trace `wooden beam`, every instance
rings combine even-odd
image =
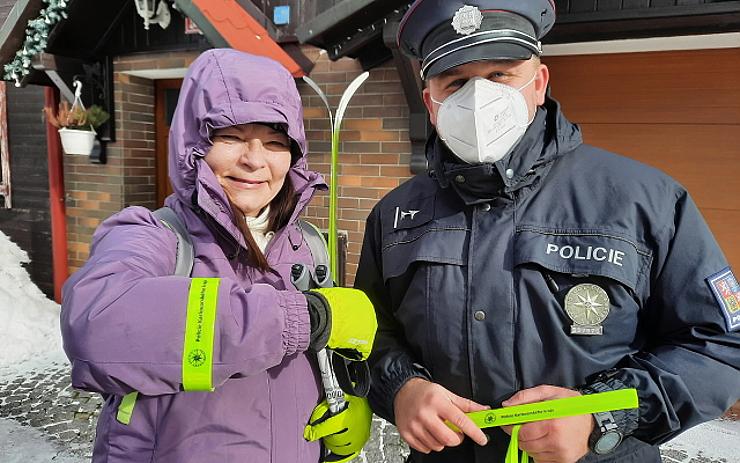
[[[39,70],[51,70],[59,72],[72,73],[84,73],[83,67],[84,61],[80,59],[67,57],[53,54],[45,52],[41,52],[34,57],[32,64],[33,68]]]
[[[702,2],[697,1],[692,4],[657,6],[648,6],[649,1],[639,0],[632,6],[627,0],[623,0],[622,8],[612,8],[606,3],[600,1],[596,4],[584,9],[573,9],[575,3],[571,5],[571,10],[567,12],[559,12],[557,20],[558,24],[577,23],[587,23],[611,21],[664,18],[687,16],[693,16],[733,14],[740,12],[740,0],[728,1]]]
[[[3,204],[5,208],[12,208],[12,203],[10,161],[10,156],[8,140],[7,109],[7,104],[6,83],[0,80],[0,167],[1,171],[0,182],[0,194],[3,198]]]
[[[374,3],[373,0],[345,0],[337,4],[325,11],[320,13],[310,21],[298,27],[296,33],[301,43],[310,42],[315,38],[338,26],[348,18]]]
[[[14,5],[4,23],[0,29],[0,64],[5,64],[11,61],[15,57],[15,53],[20,49],[24,42],[25,38],[25,31],[28,21],[37,17],[43,5],[42,0],[18,0]]]
[[[427,170],[426,147],[427,140],[433,131],[422,95],[424,85],[419,72],[419,63],[405,56],[398,47],[396,39],[401,18],[397,17],[385,25],[383,32],[384,43],[392,52],[394,63],[399,74],[402,86],[409,108],[409,137],[412,147],[410,166],[412,173],[421,173]]]
[[[49,210],[51,217],[51,229],[52,261],[54,288],[54,297],[56,302],[61,303],[61,289],[69,275],[66,218],[66,212],[63,165],[63,153],[57,129],[47,121],[46,125],[47,155],[49,186]],[[59,103],[59,95],[52,86],[45,88],[45,107],[57,107]]]
[[[74,93],[66,83],[59,73],[75,75],[74,74],[84,75],[83,61],[78,59],[65,57],[43,52],[35,56],[32,62],[33,69],[46,73],[47,76],[59,90],[62,96],[71,103],[74,101]]]

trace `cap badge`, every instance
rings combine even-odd
[[[565,298],[565,311],[575,324],[571,326],[571,334],[580,335],[603,335],[603,327],[601,324],[607,317],[610,311],[610,301],[608,295],[604,289],[594,284],[579,284],[570,289]]]
[[[461,35],[468,35],[480,29],[483,21],[483,16],[479,8],[475,6],[465,5],[456,12],[451,23],[456,32]]]

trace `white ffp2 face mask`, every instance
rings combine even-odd
[[[431,99],[436,103],[441,105],[437,117],[437,132],[448,147],[457,157],[469,164],[495,162],[507,155],[523,136],[530,122],[527,103],[520,91],[535,81],[536,73],[530,81],[518,89],[480,77],[472,78],[461,88],[441,102]]]

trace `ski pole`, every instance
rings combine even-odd
[[[329,407],[332,414],[338,413],[344,407],[344,399],[343,392],[333,371],[328,351],[324,348],[317,352],[317,361],[320,371],[322,384]],[[304,264],[294,264],[291,269],[291,280],[295,287],[300,291],[306,291],[311,288],[312,278],[308,269]],[[319,267],[327,267],[325,266],[317,266],[316,273],[319,273]],[[317,280],[327,281],[317,277]]]

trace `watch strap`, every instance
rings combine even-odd
[[[599,412],[592,414],[595,422],[594,427],[589,436],[588,442],[589,448],[593,451],[595,450],[595,446],[598,441],[605,433],[613,431],[619,432],[619,429],[614,420],[613,414],[610,412]]]
[[[582,394],[587,395],[617,390],[621,390],[630,388],[613,374],[602,374],[595,377],[592,382],[584,386],[577,388]],[[610,411],[619,432],[624,436],[630,435],[638,428],[639,414],[639,408],[634,408],[615,410]]]

